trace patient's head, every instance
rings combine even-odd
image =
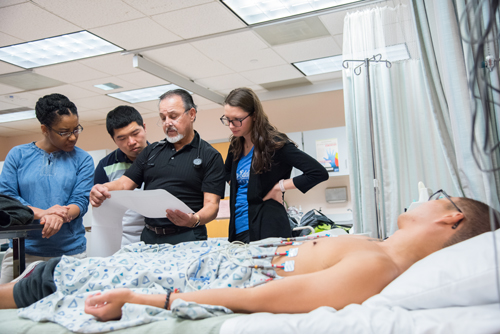
[[[472,199],[460,197],[453,197],[452,199],[461,211],[463,212],[464,218],[457,227],[455,233],[447,241],[444,245],[444,248],[486,232],[491,231],[490,216],[490,207],[483,203]],[[498,229],[500,226],[500,213],[492,208],[491,211],[494,224],[494,229]],[[453,205],[450,203],[450,209],[453,209]]]

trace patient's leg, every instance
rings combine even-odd
[[[11,282],[6,284],[0,285],[0,309],[17,308],[21,308],[26,307],[55,292],[56,288],[53,278],[54,269],[60,261],[60,258],[53,258],[48,261],[39,263],[29,275],[16,282]]]
[[[14,286],[16,283],[14,282],[10,282],[12,283],[1,284],[0,287],[0,309],[10,309],[17,308],[17,306],[14,300],[13,292]]]

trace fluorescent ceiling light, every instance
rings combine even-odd
[[[325,73],[338,71],[342,70],[342,55],[333,56],[305,61],[293,63],[293,65],[301,71],[304,75],[308,76]]]
[[[253,24],[282,18],[305,13],[356,2],[361,0],[222,0],[222,2],[244,21],[248,24]]]
[[[180,88],[179,86],[172,84],[167,84],[169,85],[164,85],[133,90],[107,94],[109,96],[125,101],[129,103],[135,103],[156,100],[158,100],[161,95],[167,91]]]
[[[43,66],[54,64],[101,55],[124,50],[122,48],[110,43],[87,31],[78,32],[44,39],[5,47],[0,48],[0,60],[28,69]]]
[[[36,115],[35,110],[27,110],[29,111],[24,111],[5,114],[0,114],[0,123],[3,123],[16,121],[30,119],[36,118]]]
[[[307,76],[343,70],[342,64],[343,60],[343,55],[334,56],[328,57],[305,61],[293,63],[294,66],[300,70],[303,74]],[[370,58],[379,54],[381,55],[381,60],[387,60],[393,62],[410,59],[410,56],[406,44],[396,44],[398,45],[387,46],[387,47],[375,49],[365,52],[365,55],[357,54],[353,56],[355,61],[356,60],[360,61],[366,58]],[[352,66],[353,64],[348,65]]]
[[[122,88],[122,87],[112,83],[105,83],[107,84],[102,84],[94,85],[94,87],[104,90],[111,90],[115,89]]]

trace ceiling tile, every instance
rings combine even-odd
[[[8,102],[7,97],[5,96],[0,96],[0,110],[4,110],[17,108],[19,106]]]
[[[77,99],[73,101],[79,108],[83,108],[89,110],[101,109],[110,108],[110,110],[123,103],[123,101],[103,95],[99,96],[95,96],[89,98]]]
[[[333,37],[323,37],[320,38],[282,45],[273,47],[274,50],[286,60],[290,63],[307,60],[315,59],[330,56],[341,54],[341,50],[336,43]]]
[[[73,83],[85,81],[98,78],[108,77],[108,75],[102,72],[93,69],[78,62],[70,62],[38,68],[34,70],[35,72],[57,80],[59,80],[68,83]]]
[[[123,0],[128,4],[138,10],[147,15],[154,15],[162,13],[169,12],[181,9],[199,5],[206,3],[212,2],[215,0],[181,0],[183,1],[175,0],[150,0],[146,1],[142,0]]]
[[[123,74],[130,73],[137,71],[133,66],[133,55],[121,55],[121,53],[115,53],[106,55],[85,59],[78,61],[79,63],[92,68],[101,72],[111,75],[119,75]]]
[[[196,94],[193,94],[193,98],[194,102],[198,107],[209,104],[213,104],[214,102],[210,100],[200,96]]]
[[[0,12],[0,30],[5,33],[25,41],[30,41],[50,37],[81,30],[79,27],[55,15],[48,12],[32,3],[23,3],[18,5],[3,8]]]
[[[27,71],[18,71],[13,73],[7,74],[0,76],[0,83],[11,86],[19,88],[20,91],[27,91],[47,88],[52,87],[56,87],[65,83],[39,74],[29,70]]]
[[[267,48],[269,47],[258,35],[251,31],[244,31],[246,32],[237,33],[229,35],[205,39],[190,43],[208,57],[216,60],[229,57],[237,57],[248,52]]]
[[[89,29],[127,21],[143,17],[144,15],[127,4],[119,0],[87,0],[83,1],[79,0],[32,0],[37,3],[48,11],[73,23],[84,29]]]
[[[153,61],[190,79],[195,79],[232,73],[233,71],[219,62],[211,59],[204,55],[194,47],[188,44],[181,44],[183,45],[174,46],[166,48],[149,51],[143,53],[144,57]]]
[[[6,94],[18,92],[20,89],[15,87],[3,84],[0,83],[0,95],[2,94]]]
[[[230,88],[218,89],[217,92],[218,93],[224,96],[226,96],[234,89],[240,87],[246,87],[252,89],[253,91],[257,93],[261,91],[264,92],[268,91],[266,90],[261,86],[259,85],[253,85],[249,84],[251,85],[243,85],[231,87]]]
[[[289,64],[273,50],[269,48],[270,49],[258,50],[253,50],[248,52],[244,54],[241,54],[237,57],[224,56],[220,59],[221,63],[222,63],[236,72],[248,71],[251,70],[287,64]]]
[[[93,33],[125,49],[134,49],[171,42],[182,39],[149,18],[141,18],[137,19],[97,28],[89,30]]]
[[[135,69],[135,72],[127,74],[115,76],[118,78],[136,85],[140,87],[150,87],[168,84],[169,82],[166,81],[153,75],[138,69]]]
[[[0,3],[0,8],[10,6],[17,4],[23,3],[25,2],[29,2],[29,0],[2,0]]]
[[[241,75],[234,73],[236,74],[231,74],[220,76],[201,79],[195,81],[199,84],[212,90],[231,89],[238,87],[245,87],[253,84],[253,83]]]
[[[344,18],[347,12],[347,10],[343,10],[345,11],[340,11],[332,13],[319,16],[320,19],[332,35],[333,35],[343,34]]]
[[[319,19],[313,16],[314,17],[307,17],[299,20],[287,21],[281,23],[254,28],[253,30],[266,41],[269,45],[273,46],[305,40],[322,37],[331,35]]]
[[[17,107],[27,107],[33,109],[34,109],[36,103],[41,96],[35,93],[29,92],[17,92],[19,93],[15,93],[1,96],[0,101],[4,101],[5,102],[16,106]]]
[[[2,61],[0,61],[0,74],[11,73],[13,72],[24,71],[24,69],[17,66],[6,63]]]
[[[155,101],[149,101],[132,104],[129,105],[131,105],[141,112],[141,114],[149,114],[154,113],[158,116],[158,105],[159,101],[157,100],[153,100]]]
[[[278,66],[254,70],[250,71],[240,72],[240,74],[249,80],[256,84],[268,83],[269,82],[279,81],[303,77],[303,76],[294,66],[286,64]]]
[[[18,121],[5,123],[0,123],[3,126],[7,127],[11,129],[24,130],[31,132],[37,132],[41,134],[40,124],[38,120],[36,118],[32,119]]]
[[[75,83],[74,85],[84,89],[92,93],[93,96],[98,95],[102,95],[110,93],[116,93],[118,92],[140,88],[142,87],[114,76],[109,77],[100,78],[82,82]],[[99,84],[105,84],[107,83],[112,83],[122,87],[123,88],[119,88],[111,90],[103,90],[93,86]]]
[[[58,93],[66,96],[72,101],[78,99],[85,98],[98,95],[96,93],[86,89],[72,85],[66,84],[68,85],[64,85],[52,88],[34,91],[33,93],[38,95],[38,96],[42,97],[46,95],[54,93]]]
[[[2,32],[0,32],[0,47],[7,46],[15,44],[23,43],[25,41],[20,39],[9,35]],[[1,23],[0,25],[1,27]]]
[[[333,38],[338,46],[339,46],[340,50],[343,50],[343,35],[341,34],[339,35],[334,35]]]
[[[202,36],[239,28],[247,26],[243,22],[232,13],[222,4],[218,2],[196,6],[158,15],[152,16],[154,20],[172,32],[186,39],[195,37]]]

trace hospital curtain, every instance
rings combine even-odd
[[[409,59],[392,62],[392,67],[388,68],[382,63],[370,65],[370,85],[371,99],[368,100],[365,67],[361,65],[360,74],[356,76],[353,63],[343,73],[343,79],[346,123],[349,145],[350,177],[354,219],[354,232],[367,233],[375,238],[377,234],[373,180],[373,169],[371,148],[374,144],[376,167],[379,184],[379,223],[383,228],[385,236],[390,236],[397,228],[397,218],[414,200],[418,199],[418,182],[423,181],[427,187],[436,190],[443,188],[450,194],[461,195],[461,189],[457,173],[450,173],[450,162],[455,159],[446,155],[443,149],[442,131],[449,131],[449,121],[438,122],[434,120],[436,116],[431,105],[418,49],[418,42],[410,5],[400,5],[394,8],[386,7],[376,7],[346,14],[344,24],[343,59],[348,60],[369,58],[378,53],[382,53],[382,60],[392,56],[387,53],[390,46],[404,45],[408,51]],[[371,101],[373,116],[373,142],[370,135],[370,122],[368,114],[368,105]]]
[[[498,210],[500,206],[498,198],[500,185],[499,173],[485,173],[480,170],[471,151],[472,125],[472,114],[475,110],[479,116],[476,121],[474,135],[477,141],[475,156],[483,169],[491,169],[499,166],[500,157],[497,151],[490,155],[481,154],[486,132],[485,127],[489,127],[489,135],[486,141],[490,143],[498,143],[498,127],[500,123],[500,114],[497,106],[491,104],[490,121],[487,125],[483,116],[484,101],[496,99],[498,104],[498,93],[491,91],[479,91],[475,83],[471,86],[475,94],[482,97],[477,99],[472,97],[468,81],[474,68],[473,56],[477,46],[469,41],[477,38],[488,18],[489,1],[473,0],[412,0],[412,8],[418,32],[422,63],[433,115],[433,119],[440,130],[440,142],[447,161],[447,165],[460,191],[455,195],[461,195],[488,203]],[[493,84],[498,88],[498,63],[495,70],[488,75],[486,69],[477,69],[493,80]],[[498,41],[493,40],[491,46],[498,60]]]

